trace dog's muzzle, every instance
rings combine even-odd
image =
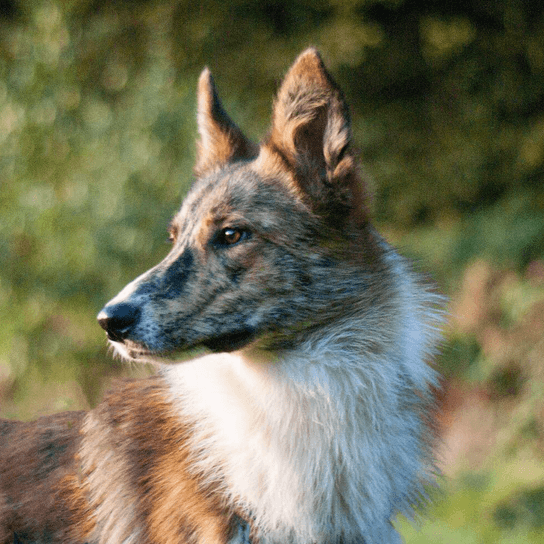
[[[134,327],[139,322],[140,312],[138,307],[128,303],[117,303],[119,304],[108,305],[104,307],[97,317],[98,322],[102,328],[106,331],[109,340],[122,343],[129,337]]]

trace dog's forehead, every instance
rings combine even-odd
[[[220,221],[234,214],[238,216],[244,215],[253,216],[266,209],[271,214],[284,213],[287,209],[291,210],[297,203],[292,193],[280,181],[262,176],[249,164],[242,163],[224,168],[201,179],[196,180],[184,201],[176,220],[181,224],[194,223],[196,218],[200,217]]]
[[[189,213],[202,212],[224,204],[238,205],[239,206],[251,200],[251,195],[255,189],[256,181],[255,177],[250,174],[247,168],[238,167],[238,168],[231,166],[210,174],[203,178],[196,180],[184,201],[182,207],[182,211],[186,210]]]

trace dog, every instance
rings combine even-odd
[[[163,261],[128,284],[97,316],[117,354],[130,361],[152,362],[159,367],[156,376],[119,383],[94,410],[51,415],[30,423],[0,421],[0,542],[94,544],[371,544],[401,542],[392,522],[398,513],[410,516],[436,478],[433,457],[436,373],[428,363],[440,338],[440,297],[378,233],[370,222],[368,189],[351,144],[350,119],[346,99],[312,47],[298,57],[285,76],[274,103],[270,132],[259,146],[249,141],[224,111],[208,68],[203,71],[198,82],[198,145],[194,184],[169,227],[172,249]]]

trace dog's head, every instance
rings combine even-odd
[[[341,93],[314,49],[309,49],[300,55],[284,79],[275,102],[270,133],[259,147],[248,140],[226,114],[219,101],[210,72],[205,68],[198,85],[198,124],[200,136],[194,184],[169,228],[173,249],[162,262],[130,283],[99,313],[98,320],[120,353],[133,359],[160,358],[191,347],[204,346],[217,351],[230,351],[262,338],[277,346],[296,342],[300,335],[326,323],[354,304],[361,305],[360,295],[368,290],[371,271],[380,264],[380,250],[367,220],[366,203],[354,156],[350,149],[351,132],[348,110]]]

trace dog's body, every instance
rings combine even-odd
[[[424,362],[437,339],[435,300],[406,264],[369,225],[364,192],[350,145],[349,117],[343,97],[312,48],[299,57],[283,81],[274,109],[271,133],[259,148],[247,140],[222,110],[209,72],[205,69],[199,83],[199,129],[201,137],[195,183],[170,228],[174,248],[164,261],[129,284],[98,316],[117,352],[128,359],[169,363],[179,351],[206,345],[213,353],[178,365],[162,365],[157,377],[121,384],[89,413],[60,414],[29,423],[0,422],[0,544],[12,543],[15,532],[22,543],[125,544],[360,544],[400,542],[390,522],[398,512],[409,513],[432,478],[432,430],[429,422],[435,374]]]

